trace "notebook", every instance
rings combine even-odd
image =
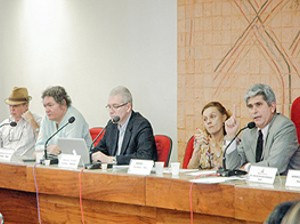
[[[90,160],[89,151],[86,144],[85,140],[82,138],[58,138],[58,143],[57,143],[60,148],[61,152],[65,154],[80,155],[81,155],[81,159],[79,163],[79,165],[84,166],[82,165],[90,163]]]

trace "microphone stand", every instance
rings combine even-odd
[[[101,162],[99,162],[93,163],[92,160],[92,154],[94,153],[93,148],[94,143],[96,142],[98,138],[102,135],[105,130],[106,130],[107,126],[101,130],[95,138],[90,146],[90,152],[89,150],[90,158],[90,164],[86,164],[85,167],[87,169],[97,169],[101,167]],[[115,117],[111,119],[112,124],[116,124],[120,121],[120,117],[118,116]]]
[[[45,160],[50,160],[50,165],[53,164],[58,164],[58,160],[57,156],[53,156],[53,155],[48,158],[48,156],[47,147],[50,140],[59,132],[69,124],[74,122],[75,121],[75,117],[71,116],[73,117],[69,118],[68,122],[61,127],[48,138],[44,145],[44,159],[43,159],[39,162],[44,165],[45,165]]]
[[[8,123],[2,123],[4,124],[0,125],[0,128],[4,126],[9,125],[12,127],[18,126],[17,125],[17,123],[13,121],[12,121]]]
[[[90,154],[90,164],[92,164],[92,153],[95,153],[92,151],[93,147],[94,144],[103,133],[106,129],[106,127],[102,129],[95,138],[92,142],[92,144],[90,146],[90,152],[89,150]]]
[[[106,129],[107,126],[101,130],[95,138],[90,146],[90,154],[92,154],[92,149],[94,144],[97,140],[102,134]],[[111,121],[113,124],[117,124],[115,123],[119,122],[120,118],[121,117],[117,116],[113,118],[112,117]]]
[[[239,130],[232,140],[229,143],[226,147],[224,151],[222,160],[223,166],[223,167],[218,170],[217,171],[218,174],[223,177],[237,176],[246,175],[247,173],[246,171],[238,169],[232,169],[234,170],[228,169],[226,169],[226,153],[229,147],[237,137],[242,131],[248,128],[251,129],[255,127],[255,123],[253,122],[249,122],[247,126]]]

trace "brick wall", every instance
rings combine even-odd
[[[258,82],[270,85],[273,89],[277,97],[277,110],[289,117],[289,109],[293,100],[300,95],[300,0],[254,0],[177,0],[178,8],[178,151],[179,161],[182,161],[187,140],[193,134],[196,127],[202,127],[201,114],[202,107],[210,101],[215,100],[220,101],[227,109],[232,110],[234,103],[237,107],[237,112],[242,126],[249,122],[249,117],[243,98],[246,91],[249,87]]]

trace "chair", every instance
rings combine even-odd
[[[187,169],[188,164],[190,160],[190,159],[192,156],[194,149],[194,136],[193,136],[188,140],[187,145],[185,151],[184,159],[183,162],[183,166],[181,166],[185,169]]]
[[[93,127],[95,128],[90,128],[89,130],[92,140],[93,142],[94,140],[103,129],[102,127]],[[94,143],[94,146],[96,146],[102,138],[104,135],[105,131],[105,129]]]
[[[172,140],[169,136],[163,135],[156,135],[154,136],[157,150],[158,157],[158,161],[160,161],[164,162],[164,166],[167,167],[168,167],[171,153],[172,149]]]
[[[298,140],[299,144],[300,142],[300,97],[299,97],[295,99],[292,104],[291,109],[291,119],[294,123],[296,127]]]

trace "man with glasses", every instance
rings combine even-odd
[[[41,121],[41,117],[31,113],[29,110],[29,102],[31,99],[26,88],[14,87],[9,97],[4,102],[9,105],[10,117],[4,120],[0,125],[0,147],[6,149],[12,149],[16,152],[14,154],[17,159],[26,159],[33,158],[34,148],[35,143],[39,130],[39,126]]]
[[[139,113],[132,110],[132,96],[129,90],[126,87],[120,86],[113,89],[110,94],[108,100],[107,108],[111,119],[107,124],[104,136],[95,148],[91,152],[93,161],[98,161],[106,163],[123,164],[129,164],[131,159],[136,159],[157,160],[157,152],[152,127],[148,120]]]

